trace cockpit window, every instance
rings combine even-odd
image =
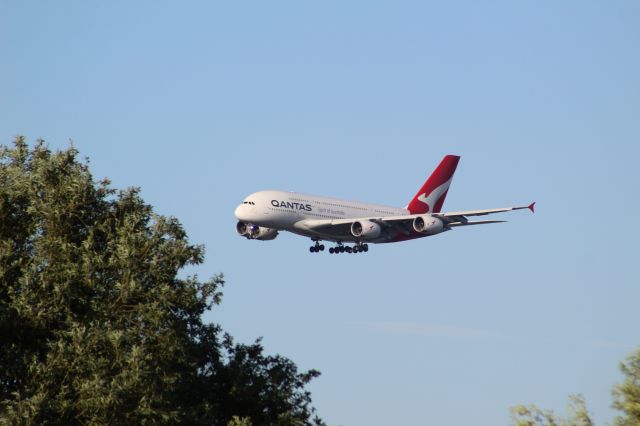
[[[251,201],[243,201],[243,204],[255,205],[255,203]]]

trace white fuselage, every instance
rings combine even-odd
[[[368,217],[402,216],[410,214],[408,210],[399,208],[324,197],[298,193],[272,190],[256,192],[250,195],[236,208],[235,215],[238,220],[263,227],[289,231],[301,235],[333,241],[339,241],[343,239],[335,236],[309,230],[301,226],[296,226],[297,223],[307,219],[334,220]]]

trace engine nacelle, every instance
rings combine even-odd
[[[352,223],[351,228],[351,234],[355,237],[360,238],[366,240],[370,240],[378,238],[381,235],[382,231],[381,227],[376,223],[369,221],[357,221]]]
[[[415,231],[424,234],[428,235],[432,235],[440,233],[444,231],[444,225],[442,221],[438,218],[434,217],[430,215],[424,215],[422,216],[417,216],[413,221],[413,227]]]
[[[262,227],[248,223],[243,222],[239,221],[236,226],[236,232],[240,235],[245,237],[249,239],[266,240],[272,240],[276,238],[278,234],[277,229]]]

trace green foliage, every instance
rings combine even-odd
[[[557,426],[558,423],[552,411],[548,410],[544,410],[534,405],[524,406],[525,405],[520,405],[511,408],[512,426]]]
[[[584,399],[581,395],[571,395],[569,406],[570,417],[566,419],[559,418],[550,410],[544,410],[534,405],[524,406],[511,407],[511,417],[513,426],[593,426],[593,423],[587,411]]]
[[[569,398],[570,400],[569,409],[571,416],[565,424],[568,426],[595,426],[589,415],[584,397],[581,395],[570,395]]]
[[[238,424],[323,424],[314,414],[309,393],[303,387],[320,373],[313,371],[301,374],[290,360],[279,356],[265,356],[259,341],[249,345],[237,344],[216,325],[202,323],[202,314],[221,301],[222,275],[202,283],[197,277],[178,278],[178,272],[186,266],[203,262],[203,248],[190,244],[178,220],[156,215],[133,188],[121,191],[111,189],[107,180],[95,184],[86,163],[78,162],[75,148],[53,153],[40,140],[32,150],[19,136],[12,147],[0,147],[0,424],[115,424],[176,423],[217,425]]]
[[[623,413],[614,420],[615,426],[640,426],[640,348],[620,364],[620,369],[624,376],[624,383],[615,386],[612,392],[614,398],[613,407]],[[543,410],[534,405],[511,407],[512,426],[593,426],[593,422],[588,413],[584,399],[581,395],[572,395],[570,399],[569,409],[571,416],[567,419],[557,418],[552,411]]]
[[[227,426],[252,426],[252,423],[248,417],[242,418],[237,417],[239,416],[233,416],[231,420],[228,422]]]
[[[613,396],[614,398],[613,407],[623,413],[615,419],[615,424],[619,426],[640,426],[640,348],[624,361],[620,365],[620,369],[625,377],[624,383],[615,386],[613,390]]]

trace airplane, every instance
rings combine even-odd
[[[502,220],[484,220],[470,221],[468,217],[479,216],[524,209],[534,212],[535,202],[524,206],[441,213],[441,210],[460,157],[455,155],[446,155],[405,208],[399,208],[290,192],[272,190],[256,192],[248,196],[235,210],[235,216],[238,220],[236,231],[239,235],[251,240],[274,240],[281,230],[310,238],[315,244],[308,249],[312,254],[325,250],[324,241],[334,242],[337,246],[329,248],[329,253],[355,253],[368,252],[368,243],[387,243],[398,242],[440,234],[456,227],[506,222]],[[345,245],[352,242],[353,246]]]

